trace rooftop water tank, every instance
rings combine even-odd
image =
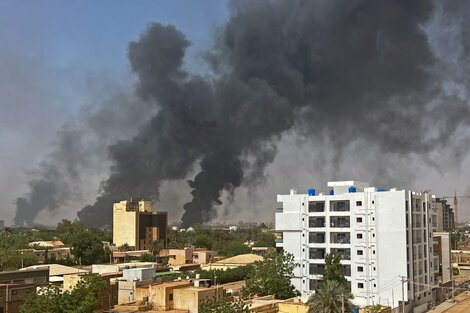
[[[315,196],[316,194],[316,190],[313,188],[311,188],[307,190],[308,195],[311,196]]]

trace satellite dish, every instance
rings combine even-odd
[[[308,295],[304,294],[302,295],[301,295],[300,299],[302,303],[306,304],[309,300],[310,297]]]

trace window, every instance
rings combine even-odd
[[[312,290],[316,290],[316,289],[320,282],[321,284],[321,280],[317,279],[310,279],[309,282],[309,289]]]
[[[375,221],[375,217],[372,217],[372,221]]]
[[[330,201],[330,211],[337,211],[335,212],[342,211],[350,211],[350,201]]]
[[[331,232],[330,235],[330,243],[345,244],[349,244],[350,242],[350,233],[345,233]]]
[[[309,270],[309,274],[312,275],[323,275],[324,270],[325,266],[324,264],[310,264]]]
[[[349,228],[350,226],[350,218],[348,217],[330,217],[330,226],[333,228]]]
[[[171,294],[173,293],[169,294],[169,301],[173,301],[173,294]]]
[[[376,201],[372,200],[372,204],[376,203],[374,202]]]
[[[357,223],[362,223],[362,218],[361,217],[357,217],[356,220]]]
[[[342,267],[344,276],[351,276],[351,266],[349,265],[343,265]]]
[[[375,254],[375,250],[373,250],[373,254]]]
[[[363,250],[357,250],[357,255],[363,255]]]
[[[359,289],[363,289],[364,288],[364,284],[362,283],[358,283],[357,286]]]
[[[358,266],[357,269],[358,272],[363,272],[363,267],[362,266]]]
[[[357,239],[362,239],[363,237],[364,236],[360,233],[357,234]]]
[[[340,255],[342,260],[350,260],[351,258],[350,253],[350,249],[344,248],[331,248],[330,251],[332,253],[338,254]]]
[[[375,234],[372,234],[373,237],[375,237]]]
[[[325,258],[326,250],[327,249],[321,248],[310,248],[309,251],[309,258],[312,259],[323,259]]]
[[[17,295],[17,290],[12,290],[12,295]]]
[[[325,233],[314,232],[310,232],[309,235],[309,243],[325,243]]]
[[[325,227],[325,217],[318,217],[312,216],[310,217],[309,218],[309,227],[312,228]]]
[[[362,206],[362,201],[356,201],[356,206]]]
[[[309,201],[309,212],[324,212],[324,202],[322,201]]]

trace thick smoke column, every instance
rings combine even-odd
[[[182,66],[185,50],[190,45],[184,35],[172,26],[153,24],[128,48],[131,67],[139,78],[138,91],[142,98],[157,103],[159,111],[133,140],[118,142],[109,148],[113,163],[111,176],[103,185],[103,193],[94,205],[86,207],[78,214],[81,220],[90,225],[100,225],[111,221],[111,202],[127,197],[158,198],[158,188],[161,181],[184,179],[198,162],[202,170],[190,182],[193,200],[184,206],[183,225],[202,223],[212,219],[223,191],[232,192],[244,182],[257,182],[276,155],[275,146],[281,135],[291,129],[305,136],[331,139],[338,148],[356,140],[365,140],[385,151],[399,155],[418,154],[426,156],[437,149],[458,147],[468,152],[468,141],[464,146],[449,139],[470,124],[470,116],[467,99],[459,99],[445,92],[439,70],[440,61],[432,50],[424,27],[433,17],[434,9],[432,1],[266,1],[235,1],[231,3],[232,13],[228,22],[218,33],[214,48],[206,54],[213,71],[212,77],[202,77],[186,72]]]
[[[65,128],[58,134],[56,148],[42,163],[29,183],[29,192],[17,199],[16,225],[33,224],[39,211],[63,208],[82,197],[80,188],[105,157],[102,147],[107,147],[112,165],[110,177],[102,183],[101,192],[95,203],[82,209],[78,214],[81,220],[91,226],[110,225],[112,202],[126,198],[137,197],[158,199],[160,182],[187,179],[188,175],[200,167],[200,172],[189,182],[194,200],[184,205],[183,224],[201,223],[214,218],[222,193],[233,194],[240,185],[254,185],[263,181],[265,169],[275,158],[277,143],[286,132],[318,141],[331,141],[339,160],[343,149],[355,141],[376,149],[403,159],[411,155],[420,157],[428,164],[459,163],[467,156],[470,143],[469,129],[470,117],[467,86],[470,82],[470,51],[469,4],[464,1],[441,2],[396,0],[392,1],[300,1],[262,0],[258,1],[232,1],[230,19],[217,33],[214,47],[205,55],[213,73],[200,77],[184,70],[183,61],[189,42],[175,27],[152,24],[129,48],[130,65],[138,78],[137,90],[139,101],[111,97],[109,102],[79,122],[79,127]]]

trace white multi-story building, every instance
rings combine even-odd
[[[282,240],[278,240],[277,246],[294,255],[297,265],[292,282],[302,295],[312,295],[318,282],[322,279],[325,254],[335,252],[341,254],[344,272],[354,296],[354,303],[361,306],[379,304],[397,307],[402,299],[402,285],[406,303],[412,304],[409,308],[432,301],[432,288],[434,284],[433,261],[433,237],[431,223],[431,203],[433,198],[429,194],[395,189],[386,190],[369,187],[368,184],[354,181],[328,182],[330,189],[327,194],[316,194],[315,189],[309,189],[307,194],[298,194],[295,189],[286,195],[277,195],[277,201],[283,204],[276,212],[275,222],[277,231],[282,233]]]

